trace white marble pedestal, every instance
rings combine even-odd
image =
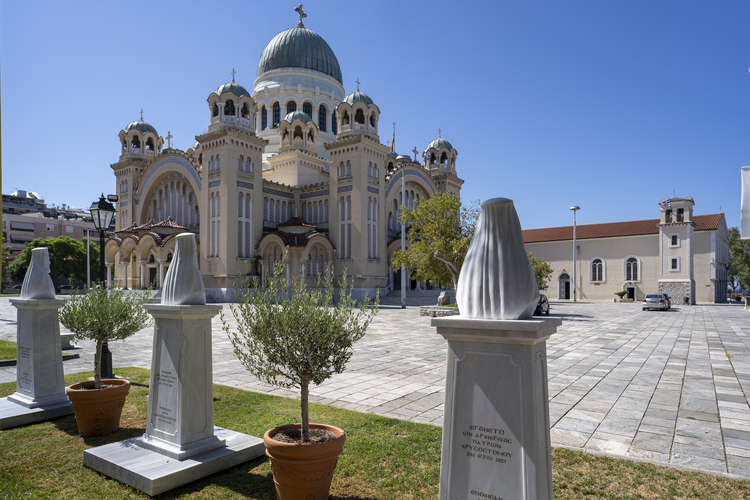
[[[68,401],[65,391],[58,312],[64,301],[57,299],[11,299],[11,304],[17,308],[17,389],[13,395],[0,399],[0,429],[33,423],[72,414],[72,404]]]
[[[519,320],[490,320],[459,317],[433,318],[431,323],[448,342],[445,405],[440,477],[439,500],[484,500],[494,498],[508,500],[552,500],[552,490],[546,350],[546,341],[562,322],[560,318]]]
[[[155,328],[146,433],[140,437],[84,451],[84,464],[150,495],[154,495],[263,455],[265,451],[262,439],[213,426],[213,395],[211,318],[221,311],[221,305],[170,305],[148,304],[144,306],[155,319]]]

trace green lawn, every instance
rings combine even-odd
[[[17,346],[15,342],[3,340],[0,340],[0,360],[15,359],[17,354]]]
[[[2,455],[0,459],[0,498],[117,499],[150,497],[83,466],[82,455],[85,449],[140,435],[145,431],[148,390],[148,370],[130,368],[118,370],[118,374],[130,378],[133,385],[124,408],[120,431],[110,435],[84,439],[79,437],[73,416],[0,432]],[[435,499],[438,493],[440,448],[442,431],[439,427],[411,423],[317,405],[310,405],[311,420],[338,425],[347,431],[347,441],[334,477],[331,500],[400,500]],[[563,449],[553,449],[553,479],[556,500],[588,498],[621,499],[682,498],[727,499],[750,498],[750,483],[621,460],[600,457]],[[216,425],[260,437],[269,427],[298,421],[298,401],[253,393],[216,385],[214,391]],[[274,500],[275,494],[267,458],[260,458],[163,494],[160,498],[202,498],[209,499],[242,498]],[[15,391],[15,383],[0,384],[0,398]],[[87,379],[92,373],[67,375],[67,384]]]

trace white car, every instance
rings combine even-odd
[[[671,305],[668,297],[664,294],[647,294],[645,298],[643,299],[642,308],[644,311],[648,309],[660,309],[665,311],[669,309]]]

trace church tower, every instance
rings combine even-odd
[[[163,140],[152,125],[143,121],[143,111],[141,111],[141,119],[127,125],[119,134],[121,153],[118,162],[111,164],[116,177],[118,201],[115,228],[120,230],[131,225],[135,222],[134,192],[143,170],[162,152]]]
[[[378,127],[380,111],[369,96],[358,90],[349,94],[337,108],[338,133],[335,141],[326,145],[331,160],[330,171],[330,197],[331,211],[329,237],[337,248],[336,273],[340,274],[346,267],[348,275],[354,277],[354,288],[364,288],[364,278],[383,276],[379,284],[368,280],[368,288],[388,286],[388,268],[386,256],[386,235],[383,229],[384,216],[385,170],[388,148],[379,142]]]
[[[658,282],[659,292],[668,294],[673,304],[683,304],[687,298],[688,304],[695,304],[695,286],[693,253],[695,224],[693,222],[693,213],[694,201],[692,197],[685,198],[673,197],[660,202],[659,243],[659,278]]]
[[[439,130],[439,137],[430,143],[427,148],[423,152],[423,157],[425,161],[425,167],[435,181],[440,192],[460,195],[460,190],[464,181],[458,178],[456,171],[456,165],[457,151],[453,147],[450,142],[442,138]]]
[[[216,289],[221,294],[233,288],[238,277],[254,270],[254,248],[262,234],[262,225],[253,222],[253,214],[262,211],[262,155],[266,142],[255,135],[256,105],[246,88],[235,82],[233,73],[232,82],[222,85],[207,98],[210,123],[207,132],[196,137],[200,150],[202,176],[201,206],[205,207],[200,214],[200,262],[206,288]]]

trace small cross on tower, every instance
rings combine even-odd
[[[417,161],[418,150],[417,148],[416,145],[412,151],[413,152],[415,156],[414,158],[415,164],[418,160]]]
[[[235,83],[235,76],[236,72],[234,68],[233,69],[231,73],[232,75],[232,83]]]
[[[359,87],[360,83],[359,79],[356,80],[357,88],[357,92],[359,92]]]
[[[143,121],[143,111],[141,108],[140,113],[140,121]]]
[[[303,10],[303,5],[300,3],[298,7],[294,9],[299,15],[300,19],[297,27],[301,28],[305,28],[303,24],[302,19],[307,17]]]
[[[168,148],[172,149],[171,148],[171,140],[173,137],[170,131],[168,131],[168,133],[166,137],[168,142]]]

